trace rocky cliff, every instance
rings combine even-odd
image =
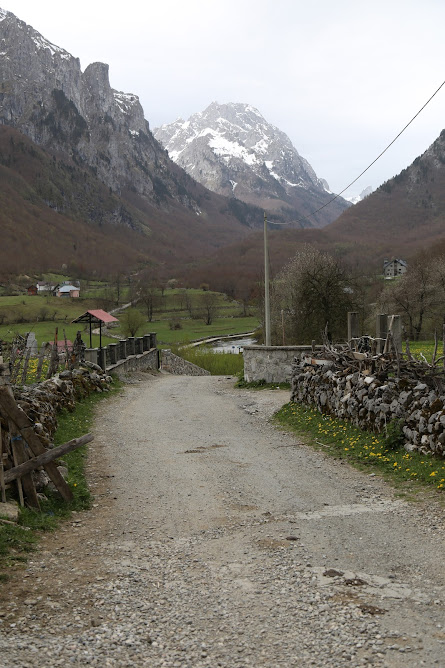
[[[88,165],[114,193],[121,194],[131,190],[159,206],[169,198],[181,205],[198,212],[199,206],[179,182],[180,175],[152,135],[137,96],[113,90],[109,84],[108,65],[94,62],[82,73],[79,60],[64,50],[50,43],[32,28],[9,12],[0,9],[0,123],[16,127],[41,147],[68,156],[77,164]]]
[[[260,207],[272,212],[276,220],[283,220],[301,227],[322,227],[335,219],[349,204],[340,197],[315,214],[310,215],[328,202],[332,197],[325,182],[318,178],[310,164],[297,151],[286,134],[266,121],[257,109],[247,104],[220,104],[213,102],[207,109],[190,117],[187,121],[181,119],[154,130],[154,135],[168,151],[170,157],[195,179],[213,191]]]
[[[116,270],[119,256],[126,267],[151,262],[177,273],[180,267],[196,261],[215,249],[246,236],[251,225],[261,224],[262,212],[246,205],[234,207],[232,201],[207,190],[171,160],[152,134],[137,95],[115,91],[110,85],[107,64],[93,62],[82,73],[79,60],[63,49],[51,43],[30,26],[5,10],[0,9],[0,222],[4,243],[0,247],[0,270],[7,273],[40,271],[59,268],[61,264],[98,270],[98,265],[106,272]],[[45,237],[45,252],[41,252],[34,240]],[[95,250],[89,253],[93,238]]]

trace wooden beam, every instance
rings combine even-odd
[[[73,439],[59,446],[49,450],[45,450],[44,453],[8,470],[4,474],[5,483],[8,483],[18,478],[25,476],[40,466],[46,466],[55,459],[93,440],[94,436],[90,433],[76,439]]]
[[[16,426],[10,421],[11,448],[13,452],[15,467],[24,466],[30,461],[26,451],[24,441]],[[31,473],[32,469],[22,475],[20,480],[18,485],[20,500],[23,501],[23,497],[20,494],[20,487],[22,486],[26,499],[28,505],[39,510],[40,510],[39,502]]]

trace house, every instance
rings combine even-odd
[[[51,283],[47,281],[40,281],[38,282],[37,283],[37,292],[40,294],[47,292],[52,292],[56,286],[55,285],[54,283]]]
[[[28,286],[27,290],[27,294],[30,295],[37,295],[38,289],[37,285],[33,284],[35,285]]]
[[[58,286],[57,290],[55,294],[58,297],[65,297],[78,298],[80,295],[80,288],[76,286],[69,284],[62,284],[64,285]]]
[[[393,278],[405,274],[407,270],[407,262],[401,259],[396,259],[390,260],[386,259],[384,260],[383,273],[385,278]]]

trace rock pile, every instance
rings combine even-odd
[[[312,364],[307,360],[294,360],[292,379],[291,401],[305,403],[317,408],[320,412],[350,421],[358,427],[379,433],[393,420],[403,421],[403,433],[406,439],[405,449],[410,451],[415,450],[426,453],[445,454],[445,396],[426,384],[414,379],[392,377],[382,380],[376,375],[365,375],[357,371],[345,374],[344,370],[337,370],[326,363],[322,365]]]

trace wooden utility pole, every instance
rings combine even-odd
[[[264,267],[265,289],[265,346],[271,346],[270,317],[270,311],[269,288],[269,256],[268,247],[267,224],[267,217],[264,211]]]

